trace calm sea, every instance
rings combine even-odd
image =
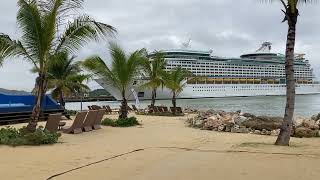
[[[284,112],[285,104],[285,96],[262,96],[258,97],[235,97],[223,98],[201,99],[182,99],[177,101],[178,106],[195,108],[202,110],[212,109],[230,111],[235,111],[240,110],[244,112],[252,113],[258,115],[283,116]],[[297,95],[296,100],[296,106],[295,115],[309,117],[320,112],[320,94],[315,95]],[[98,102],[83,102],[83,109],[87,109],[87,105],[109,105],[114,108],[118,108],[121,102],[113,101],[102,101]],[[81,110],[81,103],[76,103],[67,103],[65,108],[72,110]],[[158,105],[162,105],[171,106],[171,101],[169,100],[157,100],[156,103]],[[147,107],[150,103],[150,101],[140,101],[140,107],[143,108]],[[129,102],[129,104],[134,104],[134,102]]]

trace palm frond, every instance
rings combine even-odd
[[[1,64],[1,63],[4,59],[12,57],[13,58],[17,57],[21,57],[31,62],[35,65],[35,68],[39,68],[36,65],[36,63],[29,55],[24,48],[21,42],[20,41],[12,40],[8,35],[2,34],[0,32],[0,66]]]
[[[115,28],[110,25],[94,21],[90,16],[86,15],[84,15],[77,17],[73,22],[69,22],[67,27],[63,34],[60,37],[55,49],[56,52],[62,50],[66,49],[71,52],[78,50],[86,44],[92,40],[98,40],[98,38],[102,38],[107,37],[110,35],[112,36],[116,32]]]
[[[121,87],[119,83],[118,79],[109,68],[101,58],[97,56],[93,56],[84,60],[82,64],[82,67],[86,70],[92,73],[92,77],[93,76],[104,79],[105,82],[118,88],[120,88]]]
[[[19,10],[18,11],[17,18],[17,22],[22,32],[22,38],[23,46],[33,60],[38,62],[40,65],[40,70],[43,65],[43,62],[41,61],[45,55],[44,49],[46,49],[46,48],[43,43],[44,35],[43,31],[41,18],[41,14],[38,8],[38,5],[36,0],[29,1],[23,0],[19,0],[18,3]]]

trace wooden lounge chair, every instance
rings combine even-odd
[[[128,111],[133,111],[133,109],[129,106],[127,106]]]
[[[92,105],[91,108],[92,106],[92,110],[96,110],[103,109],[101,107],[96,105]]]
[[[159,113],[160,112],[157,106],[153,106],[155,107],[153,109],[155,113]]]
[[[132,106],[132,107],[134,111],[139,111],[137,108],[133,103]]]
[[[62,117],[62,114],[50,114],[48,119],[46,123],[45,129],[51,132],[57,132],[58,130],[59,123]]]
[[[66,127],[62,128],[63,132],[66,133],[73,133],[75,134],[82,133],[82,127],[85,117],[86,119],[87,113],[88,112],[79,112],[77,113],[72,125],[70,127]]]
[[[164,106],[163,107],[164,112],[169,112],[168,107]]]
[[[106,107],[109,113],[112,114],[113,112],[110,106],[108,104]]]
[[[101,122],[104,116],[105,112],[105,110],[103,109],[99,110],[98,111],[98,112],[94,122],[93,121],[93,125],[92,127],[94,130],[101,129]]]
[[[183,114],[182,108],[180,107],[176,107],[176,112],[180,114]]]
[[[175,108],[174,107],[170,107],[170,110],[173,114],[174,110],[176,112]]]
[[[156,107],[160,113],[163,113],[164,112],[163,107],[159,106],[156,106]]]
[[[97,116],[98,112],[98,110],[93,110],[89,111],[84,121],[83,122],[82,129],[86,132],[94,130],[92,128],[92,127]]]

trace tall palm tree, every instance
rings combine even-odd
[[[152,91],[151,103],[151,107],[154,107],[157,94],[157,88],[162,87],[164,87],[164,77],[166,61],[165,60],[162,53],[161,52],[157,52],[153,58],[152,57],[150,62],[147,58],[143,65],[144,67],[144,71],[146,74],[148,80],[149,81],[142,86],[144,88],[150,88]]]
[[[293,122],[293,118],[295,106],[295,88],[294,65],[294,55],[296,36],[296,27],[299,15],[299,11],[297,7],[299,3],[309,3],[315,0],[266,0],[269,1],[280,1],[283,6],[282,12],[284,13],[284,18],[283,22],[287,22],[288,26],[287,40],[286,45],[285,62],[286,84],[286,105],[284,117],[283,122],[280,133],[275,143],[276,145],[289,146],[290,137],[292,129]]]
[[[176,68],[171,71],[166,73],[165,76],[164,81],[165,79],[165,86],[169,89],[171,90],[172,96],[172,103],[174,110],[173,109],[173,114],[177,113],[176,112],[176,98],[179,94],[179,93],[183,91],[184,86],[185,86],[187,81],[186,80],[187,77],[190,77],[191,73],[189,71],[185,70],[180,67]]]
[[[88,75],[81,74],[80,61],[75,62],[75,56],[69,58],[67,52],[60,52],[55,55],[54,59],[50,60],[48,64],[47,77],[47,89],[52,91],[52,97],[58,101],[61,106],[65,107],[65,97],[69,97],[69,96],[81,93],[88,92],[90,88],[83,83],[90,78]],[[35,68],[32,72],[36,72]]]
[[[83,0],[18,0],[18,5],[17,22],[22,34],[21,38],[18,40],[11,39],[8,35],[0,34],[0,59],[3,59],[11,57],[20,57],[33,64],[34,68],[37,69],[38,75],[36,79],[35,87],[37,93],[31,119],[27,127],[28,130],[32,132],[36,129],[37,123],[40,115],[43,98],[47,90],[47,73],[49,61],[52,60],[56,53],[64,51],[75,53],[89,41],[92,40],[98,40],[99,37],[106,37],[116,31],[112,26],[103,23],[97,22],[88,15],[79,14],[79,9],[82,9]]]
[[[128,108],[127,102],[128,94],[133,84],[134,79],[139,73],[141,69],[143,61],[145,61],[145,57],[143,51],[138,50],[128,55],[117,45],[112,43],[110,45],[110,52],[112,60],[112,65],[110,69],[100,57],[93,57],[86,59],[83,63],[84,68],[91,72],[96,76],[103,79],[110,85],[117,89],[121,94],[122,98],[121,107],[119,115],[119,119],[126,119],[128,116]]]

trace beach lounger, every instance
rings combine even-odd
[[[113,112],[110,106],[108,104],[106,107],[109,113],[112,114]]]
[[[58,131],[59,123],[62,118],[62,114],[50,114],[48,119],[46,123],[45,129],[51,132],[56,132]]]
[[[86,117],[83,122],[82,128],[85,132],[92,131],[92,127],[97,116],[98,112],[98,110],[92,110],[88,112]]]
[[[160,112],[157,106],[153,106],[155,107],[153,109],[155,113],[159,113]]]
[[[156,107],[160,113],[163,113],[164,112],[163,107],[159,106],[156,106]]]
[[[106,106],[103,105],[102,108],[104,110],[105,114],[109,114],[110,113]]]
[[[176,107],[176,112],[180,114],[183,114],[182,108],[180,107]]]
[[[132,106],[132,107],[134,111],[139,111],[137,108],[133,103]]]
[[[169,112],[168,107],[164,106],[163,107],[164,112]]]
[[[77,113],[72,125],[70,127],[66,127],[62,128],[63,132],[66,133],[73,133],[75,134],[82,133],[82,127],[85,117],[86,119],[87,113],[88,112],[79,112]]]
[[[105,112],[106,111],[102,109],[98,111],[97,115],[93,124],[93,128],[94,130],[101,129],[101,122],[104,116]]]
[[[96,105],[92,105],[91,108],[92,106],[92,110],[96,110],[103,109],[101,107]]]

